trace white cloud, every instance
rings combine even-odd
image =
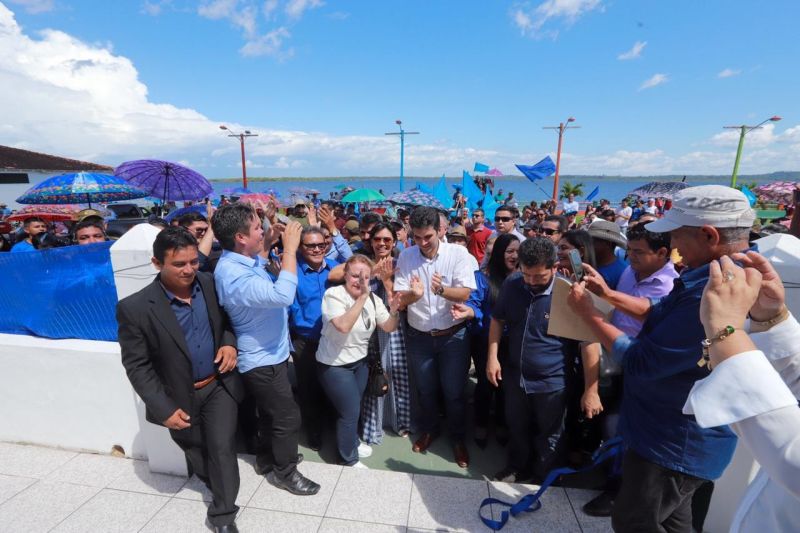
[[[323,0],[289,0],[286,5],[284,10],[288,17],[292,19],[297,19],[301,18],[306,10],[315,9],[324,5]]]
[[[7,0],[12,4],[18,5],[24,8],[28,13],[35,14],[52,11],[55,7],[55,3],[54,0]]]
[[[619,55],[617,57],[618,60],[629,60],[636,59],[640,57],[643,50],[647,44],[647,41],[637,41],[630,50]]]
[[[275,56],[290,57],[294,52],[290,49],[283,52],[283,45],[285,40],[289,39],[291,35],[288,29],[284,27],[280,27],[265,34],[254,38],[248,41],[240,50],[244,56],[262,56],[266,55]]]
[[[396,175],[399,155],[399,140],[394,137],[363,135],[339,136],[324,132],[261,128],[256,124],[236,124],[223,117],[209,117],[193,109],[153,102],[132,61],[115,53],[107,46],[85,43],[62,31],[46,30],[34,38],[24,33],[6,6],[0,2],[0,81],[0,100],[5,104],[0,119],[0,144],[114,165],[131,159],[154,158],[191,162],[191,166],[210,177],[234,177],[240,161],[239,143],[225,136],[217,126],[224,122],[234,130],[250,129],[260,135],[247,141],[246,154],[254,169],[263,164],[266,173],[288,176]],[[564,173],[605,174],[729,173],[736,146],[728,138],[711,139],[698,152],[670,154],[658,149],[636,151],[616,150],[606,154],[562,154]],[[447,140],[427,141],[421,136],[406,143],[406,167],[408,175],[459,175],[462,168],[471,168],[475,161],[484,161],[510,172],[514,163],[538,161],[542,157],[541,148],[524,153],[457,145]],[[749,133],[741,172],[768,171],[800,167],[800,125],[793,125],[779,135],[770,123],[766,129]]]
[[[212,20],[227,20],[236,27],[242,30],[246,38],[250,39],[256,37],[257,31],[257,22],[258,10],[255,4],[246,2],[240,3],[239,0],[213,0],[205,2],[198,7],[198,14],[203,17]]]
[[[278,0],[265,0],[262,6],[262,11],[264,15],[268,20],[272,17],[276,10],[279,4]]]
[[[565,24],[570,25],[583,15],[595,10],[603,10],[601,0],[547,0],[532,9],[528,3],[515,6],[511,13],[512,20],[523,35],[529,35],[537,38],[546,35],[556,36],[558,31],[541,32],[546,22],[559,19],[563,20]]]
[[[669,77],[665,74],[657,73],[648,79],[643,82],[639,88],[640,91],[658,86],[663,84],[669,81]]]
[[[741,70],[737,70],[729,68],[724,69],[718,73],[717,77],[720,78],[727,78],[737,76],[741,74]]]

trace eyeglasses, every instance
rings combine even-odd
[[[303,247],[309,250],[318,249],[322,250],[326,247],[326,243],[303,243]]]
[[[373,236],[372,241],[377,243],[390,244],[394,241],[392,237],[374,237]]]
[[[482,218],[483,216],[484,215],[477,213],[479,214],[473,214],[472,217],[475,218]]]
[[[496,216],[494,219],[495,222],[508,222],[514,219],[511,217],[502,217]]]
[[[560,231],[556,229],[548,228],[538,228],[538,233],[550,236],[555,234],[560,233]]]

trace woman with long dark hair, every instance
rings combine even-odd
[[[490,423],[494,422],[495,436],[502,445],[507,439],[502,386],[496,388],[487,380],[486,369],[489,325],[491,320],[491,311],[506,278],[517,270],[518,262],[517,252],[520,242],[516,235],[510,234],[500,234],[495,240],[485,267],[475,273],[477,288],[471,295],[466,304],[453,304],[454,318],[473,318],[470,324],[471,350],[476,372],[477,382],[474,392],[475,425],[474,436],[477,445],[484,449],[488,442],[488,431]],[[506,358],[506,344],[501,341],[498,354],[502,362]]]

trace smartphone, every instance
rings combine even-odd
[[[575,281],[581,281],[585,274],[582,264],[582,259],[578,250],[576,249],[571,249],[568,253],[572,269],[575,276]]]

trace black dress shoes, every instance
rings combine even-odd
[[[239,531],[235,523],[232,523],[227,525],[221,526],[216,526],[215,529],[215,533],[239,533]]]
[[[605,490],[592,500],[588,502],[583,506],[583,510],[587,515],[597,517],[607,517],[611,516],[613,508],[614,500],[616,496],[616,491]]]
[[[273,471],[266,476],[266,480],[272,485],[276,487],[287,491],[293,494],[303,496],[317,494],[320,489],[320,485],[303,476],[299,471],[295,470],[292,475],[287,478],[282,480],[277,478]]]

